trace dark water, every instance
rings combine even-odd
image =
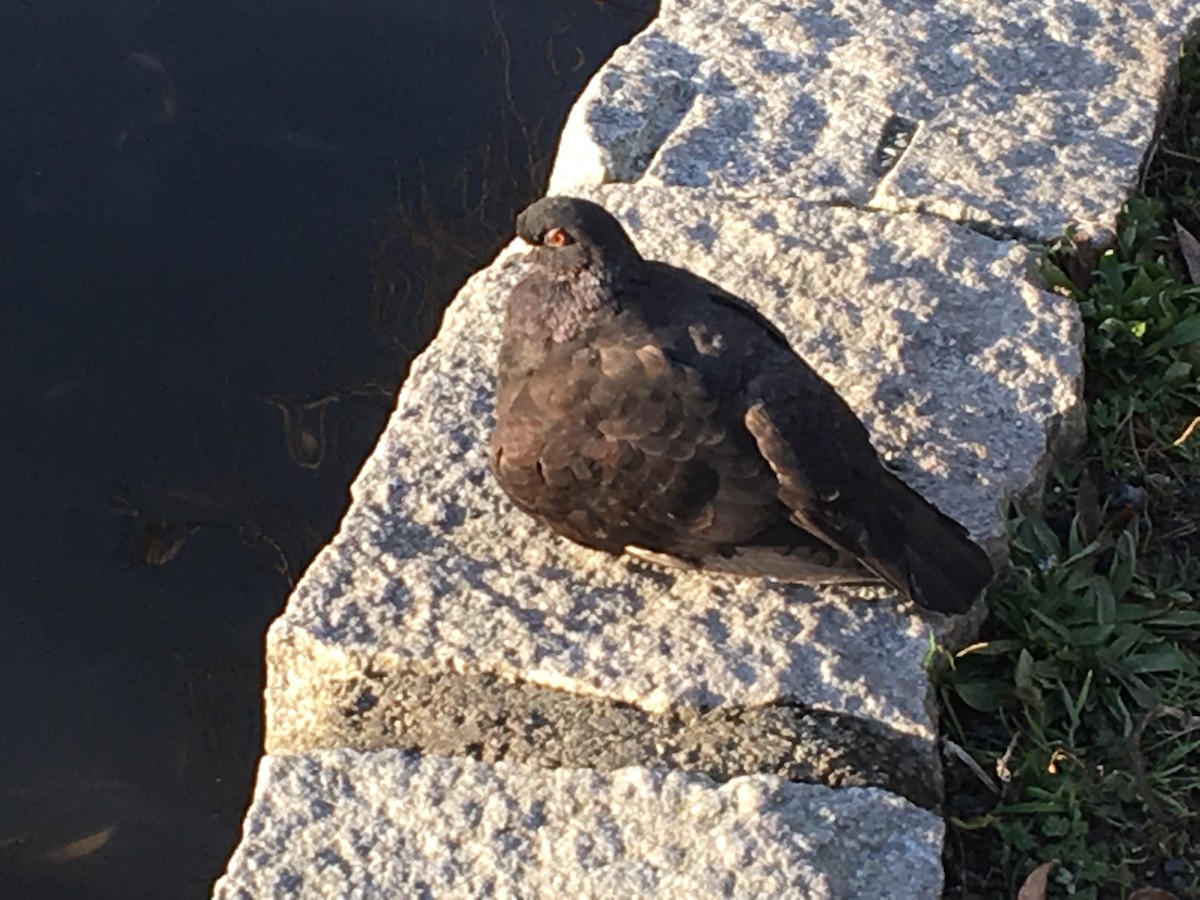
[[[294,580],[336,528],[352,477],[380,431],[409,358],[430,339],[446,299],[510,235],[513,212],[541,192],[557,134],[571,102],[602,60],[650,18],[649,0],[460,0],[448,3],[368,0],[0,1],[0,478],[0,897],[204,897],[237,838],[261,744],[262,637]]]

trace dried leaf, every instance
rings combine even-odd
[[[1152,887],[1145,887],[1136,890],[1128,895],[1127,900],[1179,900],[1179,898],[1174,894],[1164,890]]]
[[[42,861],[55,864],[60,864],[84,858],[93,854],[105,846],[115,830],[115,826],[109,826],[79,839],[49,850],[42,855]]]
[[[1017,900],[1046,900],[1049,875],[1057,861],[1050,861],[1040,865],[1032,871],[1026,879],[1017,896]]]
[[[993,793],[1000,794],[999,789],[995,783],[975,760],[961,746],[950,740],[943,737],[942,744],[945,752],[965,764],[976,777]]]
[[[1195,284],[1200,284],[1200,241],[1187,230],[1179,221],[1175,219],[1176,234],[1180,247],[1191,281]]]
[[[1200,424],[1200,415],[1193,418],[1178,438],[1173,442],[1172,446],[1183,446],[1196,431]]]

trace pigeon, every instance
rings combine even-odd
[[[643,258],[620,223],[600,205],[579,198],[549,197],[531,204],[517,219],[517,235],[531,245],[531,271],[508,296],[498,366],[496,419],[489,448],[496,481],[517,507],[559,534],[586,547],[660,564],[801,583],[887,584],[922,608],[944,613],[965,613],[993,577],[989,558],[958,522],[936,509],[883,465],[862,423],[838,393],[793,350],[784,334],[749,303],[685,269]]]

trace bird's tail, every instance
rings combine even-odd
[[[880,575],[902,590],[921,607],[943,613],[964,613],[994,577],[991,561],[982,548],[971,540],[966,529],[954,519],[944,514],[897,478],[889,486],[891,504],[902,524],[905,548],[902,566],[888,566],[889,571],[879,571]]]

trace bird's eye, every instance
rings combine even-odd
[[[543,239],[543,243],[548,246],[556,248],[565,246],[574,242],[572,237],[562,228],[553,228],[546,233]]]

